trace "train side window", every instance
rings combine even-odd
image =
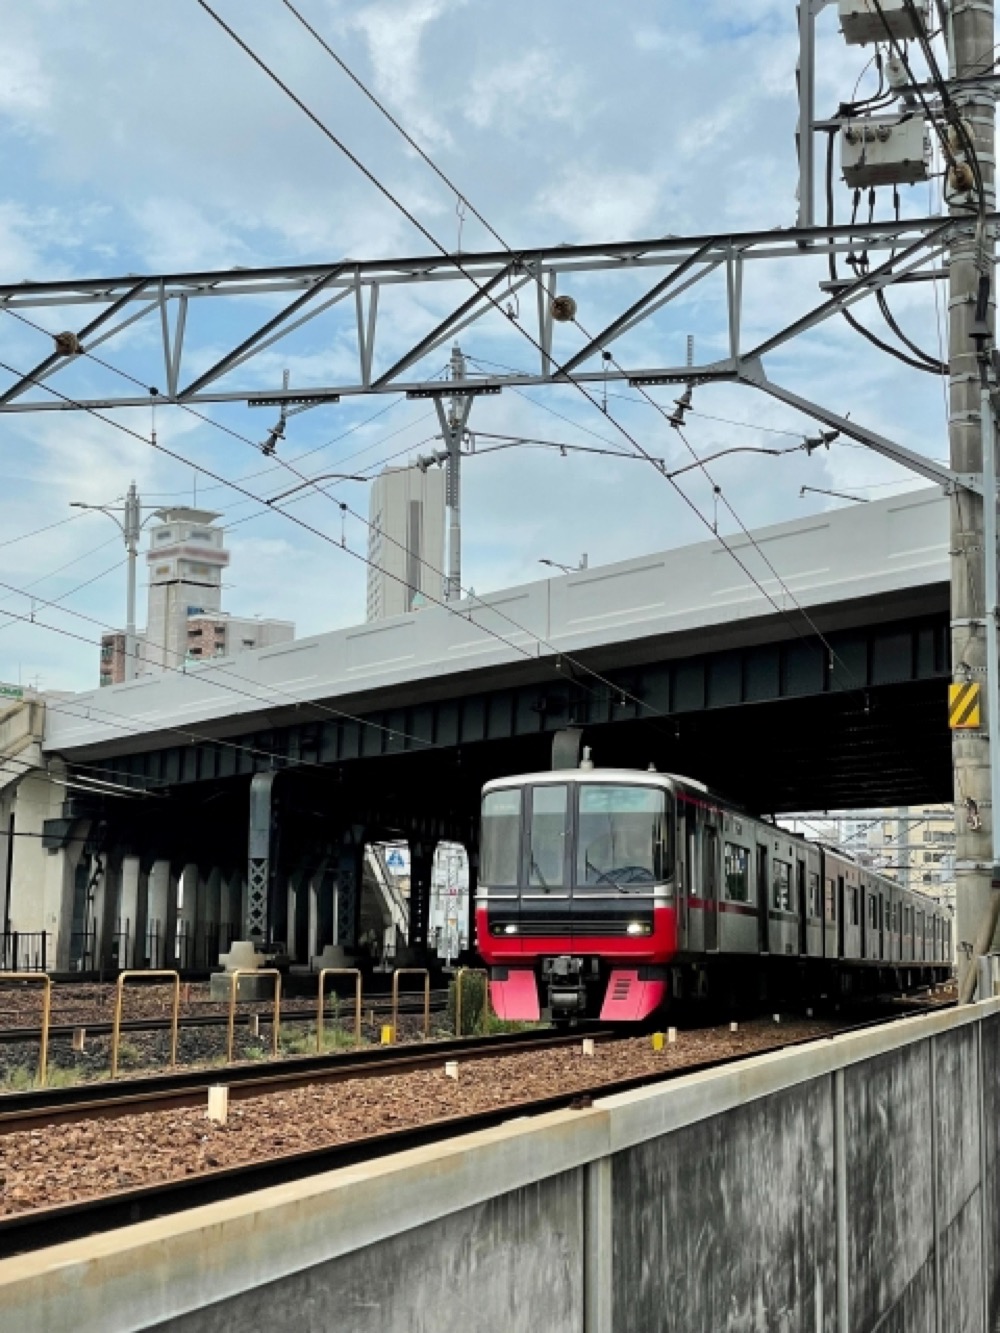
[[[775,910],[790,911],[792,902],[791,893],[791,869],[790,864],[774,859],[772,873],[772,905]]]
[[[725,896],[729,901],[745,903],[749,901],[749,852],[746,848],[727,842],[724,851]]]
[[[532,789],[529,846],[528,882],[531,886],[547,888],[564,885],[568,795],[567,785],[538,785]]]
[[[825,904],[825,916],[827,921],[832,922],[836,922],[836,903],[835,886],[834,881],[831,877],[827,877],[824,882]]]
[[[820,880],[817,872],[809,872],[808,879],[808,913],[811,918],[819,918],[821,914]]]
[[[521,788],[493,790],[484,796],[482,811],[480,882],[488,887],[512,887],[517,885],[520,850],[521,806]]]
[[[859,903],[859,889],[855,886],[851,886],[849,890],[850,906],[850,925],[857,926],[860,920]]]

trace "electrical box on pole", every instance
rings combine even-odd
[[[898,41],[916,40],[918,32],[914,19],[915,13],[927,31],[929,27],[928,0],[916,0],[916,4],[908,5],[905,0],[839,0],[838,8],[842,31],[847,42],[852,45],[887,41],[889,36]]]
[[[841,131],[841,161],[845,183],[852,188],[921,183],[929,178],[931,151],[930,139],[925,122],[919,117],[871,117],[848,122]]]

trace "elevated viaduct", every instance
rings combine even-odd
[[[133,962],[148,956],[153,923],[172,919],[177,877],[185,867],[193,884],[188,921],[206,961],[219,934],[281,939],[299,961],[357,938],[360,865],[365,843],[390,836],[408,839],[412,848],[411,945],[424,945],[431,855],[442,837],[466,843],[474,860],[479,787],[490,776],[551,766],[554,743],[571,760],[588,743],[599,765],[655,766],[697,777],[756,811],[771,813],[950,800],[952,793],[945,701],[949,667],[947,501],[936,488],[775,525],[751,534],[680,548],[347,629],[49,702],[39,742],[46,762],[70,784],[41,822],[44,841],[12,838],[15,859],[49,854],[46,920],[32,918],[28,890],[10,901],[10,918],[59,933],[59,959],[70,964],[71,938],[96,933],[95,953],[107,963],[127,921]],[[20,818],[12,780],[6,794],[8,817]],[[157,960],[170,962],[170,939]]]

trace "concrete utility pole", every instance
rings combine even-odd
[[[71,502],[71,507],[101,511],[111,518],[122,531],[127,554],[126,622],[125,635],[125,680],[133,680],[137,673],[136,603],[136,566],[142,522],[141,513],[142,508],[135,481],[131,481],[123,507],[108,505],[95,505],[82,502]]]
[[[449,514],[448,562],[444,593],[445,601],[459,600],[461,596],[461,447],[473,399],[471,395],[457,392],[451,396],[449,412],[445,412],[441,398],[435,398],[435,404],[445,444],[446,455],[446,503]],[[466,379],[466,360],[457,343],[453,348],[450,360],[450,378],[457,384]]]
[[[984,473],[984,500],[960,489],[951,499],[951,551],[952,661],[954,680],[986,684],[989,659],[996,663],[996,517],[995,459],[995,434],[988,396],[982,392],[980,367],[973,332],[981,274],[994,277],[994,237],[987,231],[984,255],[971,226],[957,237],[950,250],[949,351],[950,373],[950,461],[958,473]],[[1000,718],[987,707],[982,731],[953,731],[956,820],[956,888],[959,994],[968,999],[975,981],[975,954],[990,949],[995,925],[992,884],[999,878],[995,868],[994,821],[1000,818],[1000,810],[992,802],[990,749],[1000,738]],[[972,78],[992,68],[994,45],[994,0],[954,3],[950,7],[951,29],[950,78]],[[995,101],[993,89],[986,82],[972,83],[955,94],[977,151],[988,210],[995,208]],[[995,291],[992,287],[986,316],[991,344],[995,333]],[[986,549],[986,532],[993,533],[992,549]],[[952,212],[969,216],[969,212],[952,204]],[[991,456],[984,457],[984,437]]]

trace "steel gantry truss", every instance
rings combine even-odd
[[[534,369],[518,373],[469,373],[461,388],[468,398],[512,387],[626,381],[637,386],[734,382],[757,388],[946,487],[981,488],[975,477],[962,476],[779,385],[765,370],[764,357],[893,284],[942,280],[947,270],[938,262],[972,222],[962,218],[933,218],[543,248],[337,263],[0,285],[0,309],[51,326],[55,312],[72,326],[51,334],[52,346],[38,363],[5,375],[0,413],[144,407],[151,402],[182,405],[233,403],[311,407],[355,395],[404,393],[415,398],[453,394],[448,382],[428,377],[428,358],[498,310],[527,337]],[[714,274],[723,279],[728,356],[703,364],[629,365],[607,349]],[[744,337],[744,278],[750,263],[825,259],[862,248],[875,257],[868,272],[821,285],[825,298],[802,316],[748,346]],[[272,372],[262,354],[337,305],[355,344],[356,374],[301,388],[259,386]],[[100,347],[102,359],[113,355],[115,339],[151,320],[156,337],[129,341],[131,383],[124,391],[88,396],[58,390],[60,373]],[[592,278],[624,278],[613,307],[619,312],[592,335],[576,325],[575,347],[557,353],[553,328],[562,312],[556,298]],[[388,336],[379,315],[388,291],[430,287],[450,308],[426,333],[400,354],[396,323]],[[189,349],[192,302],[227,303],[225,328],[252,312],[253,329],[220,355],[217,326],[212,329],[213,359],[209,367],[186,374],[187,364],[205,360],[202,348]],[[258,322],[262,308],[272,310],[278,301],[284,305]],[[605,280],[600,303],[609,299]],[[391,340],[393,355],[381,353]]]

